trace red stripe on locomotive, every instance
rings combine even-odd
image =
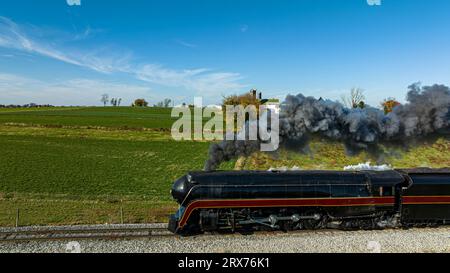
[[[403,196],[403,203],[404,205],[423,204],[450,204],[450,196]]]

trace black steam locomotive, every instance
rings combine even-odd
[[[271,230],[290,230],[327,228],[350,229],[379,229],[389,227],[402,227],[444,225],[450,223],[450,169],[416,169],[414,170],[367,171],[350,172],[346,171],[296,171],[278,172],[256,171],[216,172],[192,172],[176,181],[171,192],[173,197],[180,205],[179,211],[170,217],[169,228],[173,233],[189,235],[205,232]]]

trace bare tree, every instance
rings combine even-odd
[[[172,100],[167,98],[165,99],[164,100],[159,102],[156,104],[154,104],[154,107],[166,108],[170,107],[170,106],[172,102]]]
[[[109,95],[107,94],[103,94],[101,97],[101,101],[104,105],[106,108],[106,105],[109,101]]]
[[[171,99],[167,99],[167,97],[164,101],[164,103],[163,103],[165,108],[171,107],[170,106],[170,105],[172,101]]]
[[[344,105],[349,108],[364,108],[365,106],[365,101],[364,103],[365,98],[363,89],[359,88],[352,88],[349,96],[345,95],[341,95],[341,99]]]

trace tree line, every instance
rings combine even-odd
[[[6,105],[0,104],[0,108],[35,108],[54,107],[54,106],[49,104],[45,104],[41,105],[42,104],[29,103],[31,104],[17,105],[12,104]]]
[[[349,95],[345,95],[341,96],[342,103],[347,107],[350,108],[360,108],[362,109],[366,107],[365,99],[364,90],[360,88],[352,88]],[[384,99],[380,104],[381,108],[384,110],[385,114],[392,112],[395,107],[401,105],[395,98],[391,97]]]
[[[254,105],[257,107],[265,101],[271,101],[267,100],[258,99],[255,95],[254,90],[250,91],[250,92],[239,95],[231,95],[223,98],[223,105],[243,105],[244,107],[248,105]],[[364,94],[364,90],[360,88],[352,88],[349,94],[341,96],[341,103],[348,108],[352,108],[354,109],[358,108],[363,109],[367,107],[366,98]],[[401,105],[395,98],[389,97],[380,102],[380,107],[384,110],[385,114],[392,112],[395,107]]]
[[[118,107],[121,105],[122,99],[123,98],[112,98],[110,99],[108,94],[103,94],[101,97],[100,101],[102,102],[105,107],[109,104],[114,107]],[[162,101],[158,102],[152,106],[155,106],[153,107],[169,108],[173,103],[174,102],[170,99],[167,98]],[[149,105],[148,101],[142,98],[139,98],[134,101],[131,106],[134,107],[148,107]]]

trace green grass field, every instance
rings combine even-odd
[[[174,119],[170,117],[170,109],[155,108],[105,107],[88,107],[82,108],[16,109],[0,109],[0,226],[11,226],[15,224],[16,213],[19,208],[20,225],[43,225],[120,223],[120,209],[123,209],[123,220],[127,223],[156,222],[165,221],[169,213],[177,209],[169,193],[173,181],[190,170],[201,170],[206,159],[209,143],[189,141],[175,142],[171,138],[169,129]],[[296,166],[306,169],[341,169],[345,165],[363,162],[370,159],[363,154],[357,157],[346,157],[341,145],[316,141],[312,143],[314,157],[282,151],[276,160],[271,156],[260,154],[223,164],[222,169],[244,168],[265,170],[271,167]],[[413,167],[417,166],[440,167],[450,167],[450,139],[441,139],[435,143],[425,144],[406,153],[399,151],[400,156],[389,158],[394,167]]]
[[[74,107],[38,109],[0,109],[0,123],[10,123],[39,125],[43,125],[56,127],[60,126],[87,127],[117,127],[140,128],[170,128],[175,119],[170,118],[171,109],[167,108],[143,108],[121,107],[88,107],[84,108]]]
[[[124,207],[126,221],[131,222],[163,221],[176,207],[169,193],[172,182],[190,170],[202,170],[210,143],[189,141],[177,142],[172,140],[169,129],[174,121],[170,116],[170,109],[154,108],[107,107],[103,108],[68,108],[0,110],[0,225],[13,225],[16,209],[20,208],[21,224],[26,225],[60,224],[75,223],[79,224],[117,222],[120,206]],[[231,162],[223,167],[232,169],[235,163]]]

